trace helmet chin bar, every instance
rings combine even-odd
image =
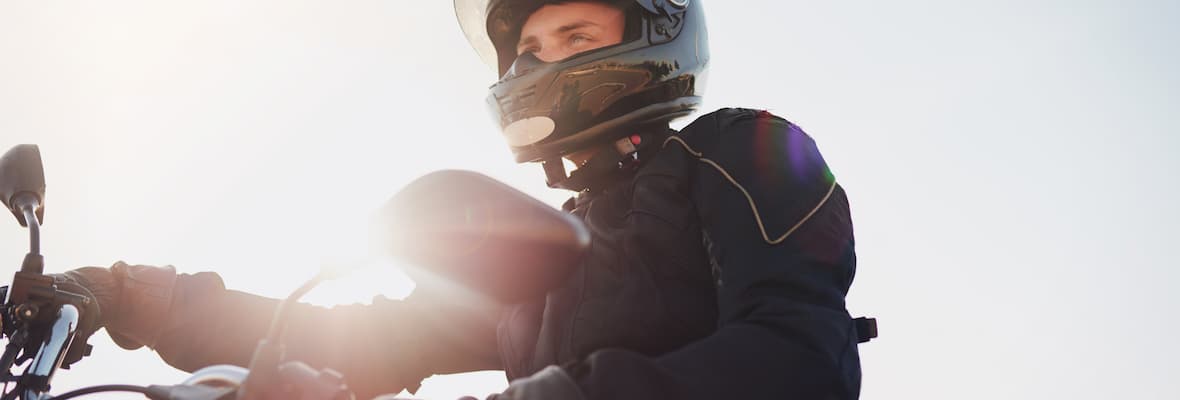
[[[553,155],[568,155],[580,150],[587,149],[593,146],[611,143],[602,141],[608,137],[626,137],[625,132],[638,132],[650,130],[655,127],[662,131],[666,129],[670,121],[689,115],[699,107],[703,98],[696,96],[688,96],[644,107],[617,118],[606,121],[574,134],[552,141],[525,146],[510,146],[518,163],[546,161]]]

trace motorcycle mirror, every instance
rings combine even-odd
[[[28,222],[20,209],[32,205],[39,221],[43,221],[44,215],[45,180],[41,156],[37,145],[29,144],[23,144],[13,147],[0,158],[0,200],[16,217],[22,226],[28,226]]]
[[[395,195],[381,211],[379,218],[389,253],[418,267],[457,282],[504,303],[513,303],[535,299],[561,284],[589,247],[590,234],[581,221],[485,175],[469,171],[445,170],[428,174],[412,182]]]

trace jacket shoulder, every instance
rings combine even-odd
[[[727,126],[745,119],[752,119],[764,115],[770,116],[784,121],[786,120],[773,114],[766,110],[758,109],[735,107],[728,107],[718,109],[700,116],[687,126],[684,130],[688,130],[696,125],[705,124],[710,124],[720,127]]]
[[[801,128],[788,120],[765,110],[741,108],[723,108],[697,118],[666,143],[665,148],[677,140],[697,158],[706,157],[738,164],[768,172],[776,171],[801,179],[816,179],[829,182],[833,179],[814,139]]]
[[[726,220],[735,215],[753,212],[763,238],[770,242],[806,217],[817,205],[825,202],[835,187],[835,180],[815,141],[798,126],[767,111],[741,108],[725,108],[702,116],[665,142],[665,149],[672,152],[681,151],[689,158],[697,160],[692,187],[695,198],[708,225],[710,219]]]
[[[761,119],[766,119],[781,123],[790,124],[785,118],[774,114],[769,111],[761,109],[741,108],[721,108],[714,111],[701,115],[683,129],[682,133],[694,132],[702,129],[721,130],[725,130],[745,122],[755,121]]]

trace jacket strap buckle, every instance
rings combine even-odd
[[[878,328],[876,318],[860,317],[855,319],[854,318],[855,329],[857,333],[858,343],[866,343],[873,339],[878,337]]]

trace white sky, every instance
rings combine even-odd
[[[708,1],[714,61],[706,105],[766,108],[787,117],[815,136],[854,203],[861,268],[848,303],[851,311],[880,318],[882,338],[862,348],[865,399],[1044,399],[1173,398],[1180,354],[1176,261],[1169,252],[1177,240],[1180,100],[1180,2],[1142,0],[822,1]],[[432,169],[478,169],[557,205],[566,195],[543,188],[539,167],[514,165],[483,107],[484,89],[494,79],[464,43],[446,1],[209,0],[197,2],[118,0],[91,2],[0,0],[0,151],[22,142],[41,144],[49,187],[44,244],[50,271],[124,261],[175,265],[183,271],[218,270],[231,287],[273,296],[284,295],[321,266],[365,259],[340,255],[363,247],[368,216],[405,182]],[[57,376],[57,391],[98,383],[175,383],[184,377],[147,351],[121,352],[102,335],[92,358]],[[314,292],[318,304],[363,301],[375,294],[403,295],[410,286],[389,267]],[[506,384],[497,372],[432,379],[420,396],[438,400],[496,390]],[[0,225],[0,257],[15,271],[25,250],[25,233],[12,221]]]

